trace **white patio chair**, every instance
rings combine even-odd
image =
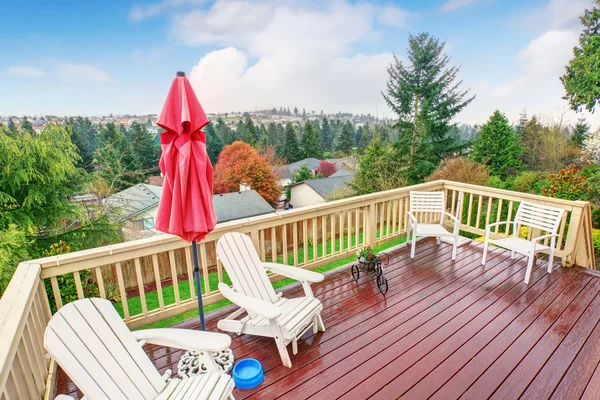
[[[320,314],[323,308],[321,302],[314,296],[310,286],[310,282],[321,282],[324,278],[323,274],[286,265],[262,262],[250,238],[243,233],[233,232],[222,235],[217,244],[217,253],[233,284],[233,289],[221,282],[218,286],[222,295],[241,308],[218,323],[218,328],[224,331],[268,337],[274,338],[284,366],[291,368],[292,364],[286,347],[291,341],[293,348],[293,354],[297,354],[297,341],[311,326],[314,333],[326,330]],[[288,299],[275,292],[267,274],[267,270],[301,281],[306,297]],[[247,315],[237,320],[245,311]]]
[[[524,201],[519,206],[514,221],[503,221],[490,224],[486,226],[482,264],[486,263],[487,252],[489,243],[506,249],[511,250],[511,258],[515,258],[515,252],[529,257],[524,281],[525,285],[529,283],[531,273],[536,253],[543,252],[549,252],[549,260],[547,270],[550,274],[553,266],[554,251],[556,240],[559,236],[557,232],[564,213],[563,209],[546,206]],[[513,236],[511,237],[496,239],[490,239],[490,228],[499,225],[507,224],[507,230],[509,224],[513,224]],[[520,238],[520,229],[523,225],[531,229],[537,229],[541,233],[546,232],[546,234],[532,238],[531,240]],[[550,246],[538,243],[550,237]]]
[[[460,222],[455,216],[446,211],[446,204],[445,193],[442,191],[429,192],[411,191],[409,209],[408,213],[409,221],[407,229],[407,239],[409,241],[411,232],[413,233],[411,247],[411,258],[415,258],[416,239],[423,237],[436,237],[439,245],[441,237],[450,237],[453,239],[452,260],[456,259],[457,250],[459,238],[459,232]],[[420,212],[440,214],[439,223],[423,223],[419,222],[415,214]],[[454,221],[454,226],[452,232],[449,232],[444,225],[444,218],[447,216]]]
[[[45,332],[44,345],[48,352],[68,375],[88,400],[107,399],[111,400],[224,399],[228,398],[233,399],[232,392],[234,386],[232,378],[218,368],[210,352],[223,350],[231,345],[231,339],[228,335],[182,329],[151,329],[131,332],[108,300],[96,298],[77,300],[62,307],[50,320]],[[171,371],[161,376],[142,348],[144,343],[198,351],[209,371],[205,374],[186,379],[169,379]],[[70,396],[60,395],[57,399],[71,399]]]

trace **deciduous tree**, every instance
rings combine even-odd
[[[337,172],[337,168],[335,164],[331,162],[324,160],[320,160],[318,168],[316,172],[320,174],[324,177],[328,177],[332,175],[336,172]]]
[[[226,193],[238,191],[242,183],[257,191],[270,204],[274,205],[281,194],[281,188],[277,183],[277,178],[273,171],[271,166],[259,155],[257,151],[248,144],[241,141],[237,141],[229,145],[225,146],[219,156],[214,172],[213,188],[215,193]]]
[[[579,45],[573,49],[573,58],[566,67],[565,73],[561,78],[566,93],[564,99],[568,100],[572,109],[578,111],[585,108],[593,113],[600,100],[600,86],[598,83],[600,80],[600,0],[596,0],[593,8],[589,10],[585,10],[584,14],[580,19],[583,29],[579,39]]]

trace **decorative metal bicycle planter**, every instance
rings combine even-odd
[[[368,274],[370,273],[375,275],[377,286],[380,292],[383,294],[387,293],[388,289],[388,282],[384,275],[383,265],[387,266],[389,263],[389,256],[385,253],[380,253],[378,254],[368,247],[361,250],[357,251],[357,264],[351,265],[351,270],[352,276],[355,281],[359,279],[361,271]]]

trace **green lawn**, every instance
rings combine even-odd
[[[169,326],[192,318],[198,316],[198,310],[193,310],[138,328],[140,329],[157,328]],[[322,266],[315,269],[315,271],[322,272],[326,272],[354,261],[356,256],[352,255],[345,258]],[[127,300],[130,315],[140,314],[142,311],[140,297],[136,296]],[[148,310],[159,309],[158,293],[154,291],[146,293],[146,301]],[[164,303],[167,305],[175,303],[174,286],[167,286],[162,288]],[[189,281],[179,281],[178,284],[181,301],[190,298]],[[381,251],[405,242],[406,238],[403,237],[387,242],[376,247],[376,251]],[[219,309],[231,304],[228,300],[223,300],[204,307],[206,313]],[[209,285],[212,291],[217,290],[218,284],[218,273],[209,273]],[[274,289],[278,289],[296,282],[293,279],[287,278],[273,283]],[[336,252],[340,250],[340,245],[345,250],[347,247],[347,239],[342,243],[336,238],[335,243]],[[315,251],[314,246],[308,245],[308,259],[312,261]],[[303,246],[299,246],[298,263],[304,262],[304,255]],[[120,302],[113,304],[118,312],[124,317],[122,304]],[[294,257],[293,252],[288,252],[288,264],[293,265],[294,261]],[[319,243],[316,247],[317,257],[322,256],[322,244]],[[223,271],[223,281],[228,284],[232,284],[225,271]],[[326,243],[327,250],[327,254],[331,254],[331,246],[334,244],[330,241]],[[278,255],[277,261],[283,264],[283,255]],[[201,286],[203,293],[205,292],[204,281],[201,277]],[[359,243],[362,242],[362,232],[359,236]],[[352,243],[355,243],[356,236],[352,236]],[[266,261],[270,261],[269,256]]]

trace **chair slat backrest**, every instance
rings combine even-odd
[[[561,222],[563,216],[564,210],[559,208],[551,207],[523,201],[520,204],[515,217],[514,223],[519,226],[525,226],[541,230],[549,233],[556,234]]]
[[[251,239],[245,234],[237,232],[225,233],[218,241],[217,246],[217,254],[233,284],[235,290],[247,296],[264,300],[272,303],[276,302],[278,298],[274,290]]]
[[[69,376],[86,397],[91,399],[132,400],[148,400],[156,398],[166,385],[161,376],[112,305],[109,300],[93,298],[75,301],[64,306],[52,317],[45,331],[44,345],[50,354]]]
[[[443,213],[445,210],[445,193],[441,191],[430,192],[410,191],[410,212],[414,213],[417,212],[440,213],[440,224],[443,224]]]

